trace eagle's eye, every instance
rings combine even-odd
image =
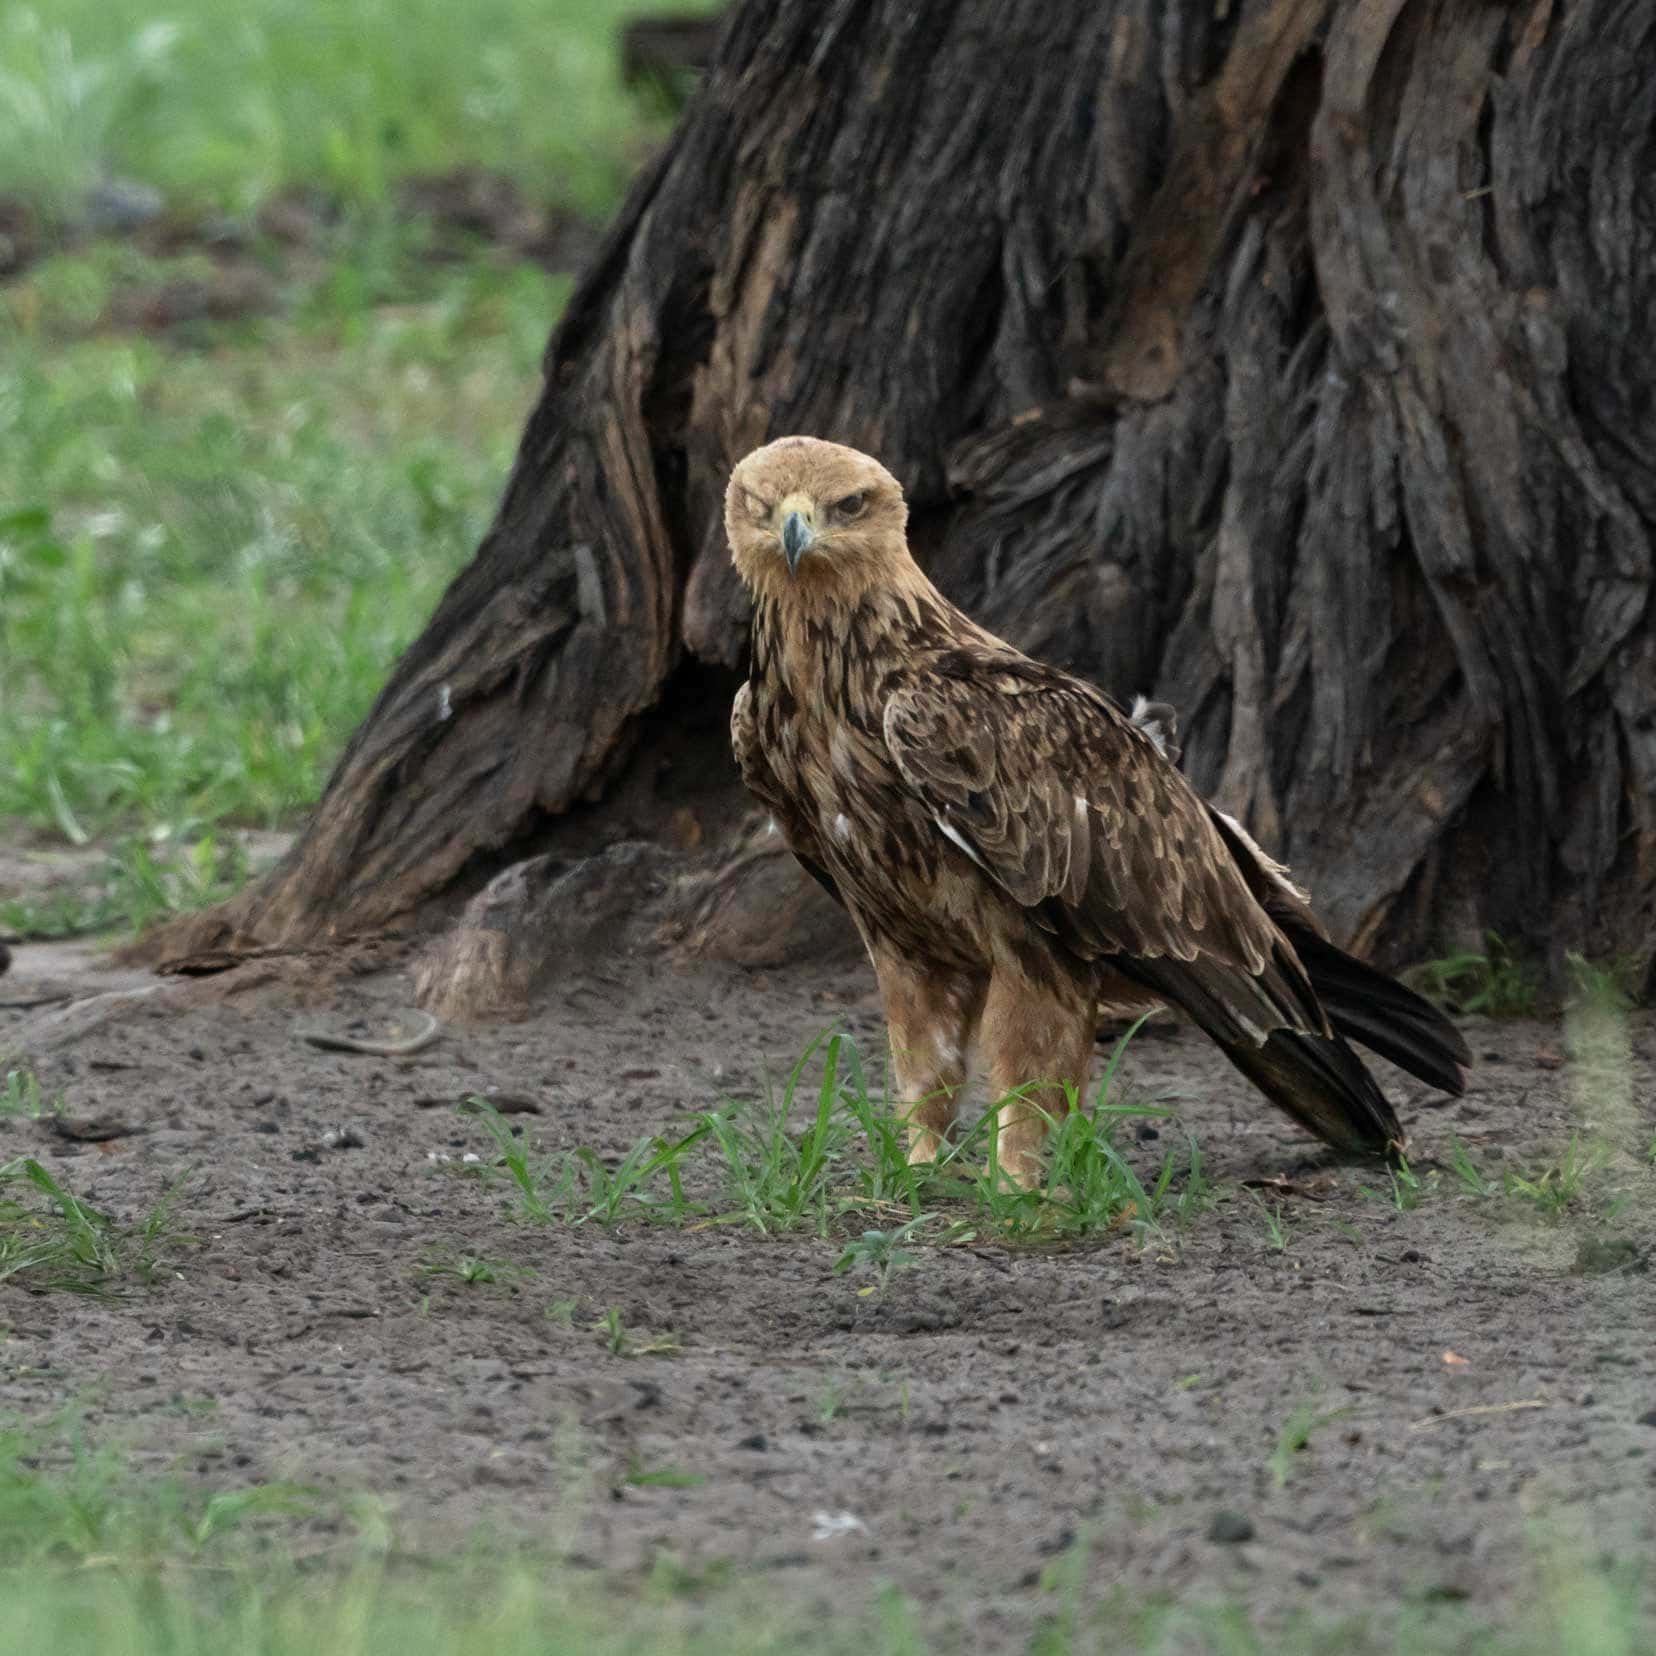
[[[866,500],[865,494],[859,491],[843,498],[836,503],[834,509],[836,515],[845,520],[851,520],[860,516],[865,508]]]
[[[756,523],[765,523],[771,515],[771,506],[751,491],[743,488],[745,506]]]

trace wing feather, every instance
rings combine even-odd
[[[884,738],[899,773],[943,829],[1023,908],[1039,911],[1074,952],[1086,959],[1123,955],[1191,961],[1201,954],[1257,977],[1275,967],[1283,942],[1200,799],[1146,733],[1092,688],[1058,673],[1010,673],[956,651],[947,670],[916,674],[890,697],[884,715]]]
[[[935,821],[1042,927],[1083,960],[1093,961],[1181,1006],[1265,1093],[1331,1144],[1373,1152],[1403,1139],[1389,1102],[1334,1030],[1301,960],[1254,888],[1265,882],[1273,899],[1290,890],[1284,877],[1236,854],[1234,841],[1168,759],[1154,736],[1086,684],[1017,656],[1018,664],[957,648],[913,675],[887,702],[883,731],[894,765]]]

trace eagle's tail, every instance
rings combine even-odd
[[[1261,1045],[1247,1039],[1218,1043],[1233,1065],[1278,1106],[1323,1141],[1342,1151],[1381,1155],[1404,1146],[1407,1139],[1391,1105],[1355,1053],[1339,1034],[1329,1037],[1283,1028],[1273,1031]]]
[[[1163,957],[1113,957],[1112,964],[1123,974],[1154,989],[1183,1009],[1215,1042],[1227,1057],[1265,1096],[1329,1145],[1348,1152],[1382,1155],[1407,1141],[1392,1106],[1318,1001],[1299,965],[1285,956],[1261,979],[1211,957],[1182,962]]]
[[[1350,955],[1303,926],[1278,918],[1334,1028],[1430,1085],[1457,1097],[1463,1092],[1471,1054],[1459,1030],[1441,1011],[1388,975]]]
[[[1385,974],[1339,949],[1322,935],[1303,894],[1289,882],[1285,868],[1273,861],[1234,820],[1210,805],[1209,816],[1256,897],[1292,947],[1330,1024],[1337,1030],[1433,1086],[1457,1096],[1465,1089],[1464,1069],[1472,1061],[1465,1042],[1448,1018],[1418,995]]]

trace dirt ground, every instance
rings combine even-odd
[[[489,1149],[482,1126],[451,1108],[470,1091],[527,1097],[537,1146],[613,1152],[786,1068],[835,1019],[875,1056],[881,1028],[870,979],[859,967],[766,972],[639,963],[561,990],[534,1022],[452,1034],[408,1059],[348,1055],[303,1045],[300,1029],[385,1024],[410,1002],[401,970],[350,980],[305,1004],[290,991],[178,1011],[150,1001],[37,1066],[72,1121],[110,1115],[128,1131],[99,1143],[72,1143],[25,1119],[0,1125],[0,1155],[35,1154],[82,1195],[121,1217],[140,1215],[188,1171],[176,1222],[196,1237],[167,1281],[108,1303],[0,1292],[7,1410],[38,1416],[91,1391],[90,1427],[125,1434],[149,1465],[191,1468],[218,1482],[290,1478],[393,1498],[402,1530],[435,1545],[483,1521],[591,1567],[633,1573],[665,1555],[691,1573],[731,1564],[807,1615],[862,1606],[894,1582],[924,1607],[930,1627],[986,1650],[1018,1648],[1053,1604],[1043,1574],[1084,1538],[1086,1594],[1241,1601],[1264,1620],[1448,1602],[1501,1621],[1537,1570],[1537,1537],[1566,1531],[1603,1559],[1639,1560],[1656,1548],[1656,1289],[1650,1180],[1629,1160],[1596,1176],[1636,1195],[1612,1221],[1594,1206],[1550,1224],[1514,1200],[1458,1200],[1450,1175],[1411,1212],[1360,1193],[1384,1178],[1328,1162],[1187,1030],[1140,1038],[1127,1063],[1139,1087],[1176,1090],[1224,1201],[1197,1217],[1179,1248],[1140,1248],[1125,1234],[1084,1250],[928,1249],[879,1296],[857,1275],[833,1275],[836,1243],[714,1230],[532,1226],[511,1217],[506,1188],[455,1174],[454,1160]],[[1479,1064],[1466,1099],[1444,1106],[1391,1071],[1423,1167],[1459,1133],[1485,1172],[1538,1165],[1594,1120],[1576,1096],[1556,1025],[1472,1022]],[[23,947],[0,987],[0,1047],[51,984],[73,971],[81,990],[117,986],[61,950]],[[419,1274],[434,1249],[531,1266],[534,1275],[492,1286]],[[1646,1140],[1656,1125],[1656,1023],[1636,1014],[1634,1097]],[[591,1326],[613,1306],[629,1332],[676,1336],[677,1355],[615,1356]],[[1299,1405],[1339,1414],[1272,1475],[1281,1427]],[[1275,1251],[1247,1180],[1285,1176],[1286,1250]],[[1608,1260],[1581,1248],[1607,1231],[1634,1244]],[[693,1488],[627,1480],[667,1470],[701,1478]],[[1154,1173],[1163,1143],[1135,1146]]]

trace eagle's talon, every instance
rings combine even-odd
[[[907,1166],[929,1166],[935,1163],[945,1145],[937,1133],[922,1129],[912,1136],[907,1155]]]

